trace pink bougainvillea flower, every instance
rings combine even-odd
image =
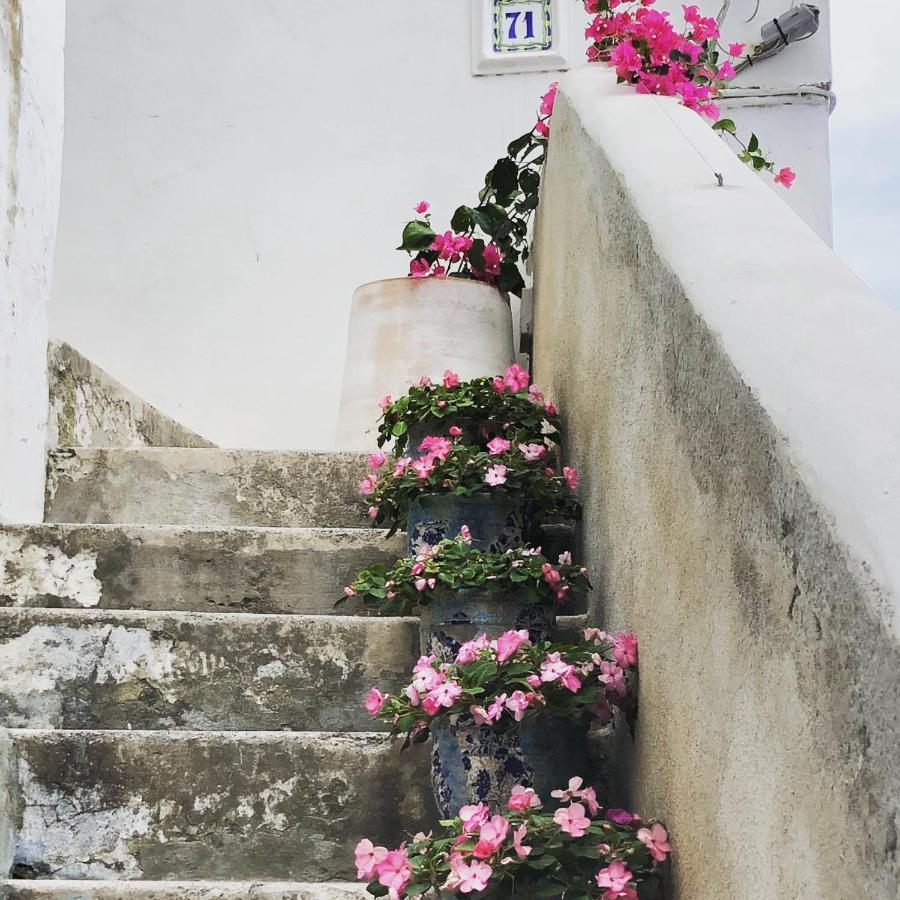
[[[380,451],[370,454],[367,463],[368,467],[372,469],[378,469],[385,465],[387,458],[386,453]]]
[[[590,826],[591,821],[585,814],[585,807],[578,802],[565,808],[558,809],[554,814],[554,820],[560,827],[562,831],[575,838],[583,837],[586,833],[586,829]]]
[[[506,475],[508,470],[506,466],[501,464],[497,464],[489,467],[484,476],[484,482],[492,486],[498,486],[506,483]]]
[[[373,716],[377,715],[380,711],[388,695],[383,694],[376,688],[372,686],[365,700],[364,705],[367,711]]]
[[[739,43],[735,42],[730,44],[728,48],[728,54],[733,57],[737,57],[742,55],[746,48],[746,43]]]
[[[783,185],[786,189],[790,189],[796,178],[796,173],[789,167],[783,167],[774,177],[774,182]]]
[[[377,865],[388,855],[388,850],[383,847],[376,847],[369,839],[363,839],[358,842],[355,849],[355,860],[357,871],[357,879],[371,880],[375,875]]]
[[[409,275],[414,278],[421,277],[426,277],[431,274],[431,264],[425,258],[413,258],[410,263]]]
[[[412,867],[404,850],[395,850],[387,853],[385,857],[377,863],[376,868],[380,884],[396,892],[399,897],[412,878]]]
[[[563,468],[563,473],[565,481],[570,490],[576,490],[579,485],[579,476],[577,470],[574,468],[567,466]]]
[[[426,213],[430,208],[430,203],[427,201],[420,201],[414,208],[417,213],[422,214]]]
[[[726,61],[718,68],[717,77],[721,80],[730,80],[734,78],[736,74],[734,67],[730,61]]]
[[[621,860],[615,860],[607,867],[600,870],[595,877],[598,887],[607,889],[610,897],[617,898],[622,896],[632,878],[632,874]]]
[[[666,857],[672,850],[666,829],[661,824],[657,823],[648,828],[642,828],[638,830],[636,836],[647,848],[651,856],[657,861],[664,861]]]
[[[545,139],[549,137],[550,131],[549,127],[546,122],[542,120],[538,120],[535,125],[533,131],[540,137]]]
[[[540,113],[543,117],[552,115],[553,109],[558,88],[558,82],[552,82],[547,91],[541,98]]]
[[[530,376],[527,370],[523,369],[517,362],[508,367],[503,377],[503,385],[509,392],[516,393],[528,389],[530,382]]]
[[[638,642],[636,636],[632,633],[619,633],[614,640],[612,651],[615,658],[618,664],[623,667],[634,666],[638,664]]]
[[[490,455],[499,455],[510,449],[511,442],[501,437],[496,436],[486,445]]]
[[[539,808],[542,804],[540,798],[536,793],[533,788],[516,785],[512,789],[507,805],[510,809],[519,811],[531,808]]]

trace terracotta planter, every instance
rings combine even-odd
[[[524,501],[505,497],[501,493],[460,496],[448,494],[424,494],[416,498],[410,506],[407,518],[407,551],[410,556],[418,555],[425,546],[434,546],[446,537],[454,538],[459,534],[462,526],[467,525],[471,531],[474,547],[489,552],[504,552],[511,547],[519,547],[524,541]]]
[[[527,629],[533,643],[549,639],[555,626],[556,612],[548,603],[522,603],[522,591],[513,587],[448,591],[423,607],[420,616],[420,646],[423,655],[434,654],[442,661],[453,661],[462,643],[484,633],[492,639],[509,630]]]
[[[447,368],[457,372],[463,380],[502,373],[515,359],[509,298],[490,285],[459,278],[396,278],[368,283],[355,290],[351,308],[341,404],[338,419],[337,443],[340,449],[371,450],[375,445],[375,424],[379,414],[378,401],[385,395],[401,396],[425,374],[438,381]]]

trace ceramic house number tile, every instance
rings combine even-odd
[[[570,7],[573,0],[472,0],[472,71],[474,75],[508,73],[526,71],[566,69],[571,63]]]

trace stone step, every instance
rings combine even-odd
[[[0,526],[0,606],[94,608],[127,608],[229,612],[329,614],[342,589],[358,572],[374,562],[390,563],[406,553],[402,535],[385,540],[383,530],[361,529],[232,527],[216,529],[194,529],[176,526],[138,525],[54,525]]]
[[[427,744],[401,752],[398,743],[378,734],[297,733],[45,731],[10,730],[19,798],[14,874],[58,879],[345,881],[354,879],[353,847],[361,835],[388,846],[398,846],[408,831],[433,828],[435,816],[429,785]]]
[[[393,618],[154,612],[109,610],[1,609],[0,614],[0,726],[21,728],[349,731],[373,731],[373,721],[361,705],[371,685],[396,693],[407,683],[411,667],[419,655],[418,622],[410,618]]]
[[[62,449],[49,451],[45,514],[46,522],[66,522],[180,525],[198,527],[245,525],[300,527],[352,527],[366,525],[364,504],[356,488],[365,468],[365,454],[290,451],[229,450],[212,448]]]
[[[96,881],[8,880],[0,882],[0,900],[117,900],[352,900],[369,897],[364,884],[352,883],[242,882],[200,881],[156,881]]]

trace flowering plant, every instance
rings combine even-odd
[[[637,900],[637,886],[649,878],[672,851],[666,829],[657,821],[642,822],[639,816],[622,809],[601,809],[592,787],[582,787],[582,778],[572,778],[566,788],[551,793],[564,804],[552,814],[543,812],[541,798],[530,788],[514,786],[503,813],[493,813],[484,803],[464,806],[455,818],[442,821],[443,830],[436,835],[420,833],[396,850],[376,846],[366,838],[354,848],[358,879],[369,881],[369,894],[398,898],[442,892],[453,896],[472,895],[498,898],[531,897],[560,898],[564,900]]]
[[[733,120],[721,118],[717,100],[736,72],[732,60],[742,57],[746,48],[745,44],[733,43],[720,55],[719,24],[716,18],[702,16],[697,5],[683,5],[685,29],[675,29],[668,12],[652,9],[657,0],[584,0],[586,10],[596,15],[584,33],[590,42],[587,54],[589,61],[604,61],[616,70],[619,82],[631,85],[640,93],[678,97],[681,103],[711,120],[715,129],[732,136],[741,146],[740,159],[757,170],[775,171],[775,165],[763,154],[757,135],[752,135],[746,144],[739,138]],[[787,166],[776,174],[774,180],[789,189],[796,175]]]
[[[482,494],[505,496],[521,499],[529,516],[543,521],[550,519],[570,520],[578,518],[581,507],[573,495],[579,484],[578,473],[574,468],[564,467],[561,474],[545,463],[546,447],[542,444],[513,444],[511,440],[497,436],[484,449],[461,443],[458,437],[430,436],[423,438],[418,449],[425,454],[416,460],[403,455],[390,467],[383,451],[369,457],[369,471],[358,487],[370,504],[368,513],[375,525],[389,524],[391,535],[403,525],[411,502],[423,494],[450,493],[459,496]]]
[[[419,217],[405,224],[399,249],[413,255],[409,273],[411,277],[446,276],[472,279],[494,285],[500,289],[520,296],[525,285],[517,264],[529,258],[528,235],[530,220],[538,204],[541,167],[544,160],[549,129],[547,123],[552,111],[556,88],[555,82],[541,99],[539,114],[535,128],[510,142],[506,156],[499,159],[487,174],[475,206],[461,205],[453,214],[449,229],[441,233],[432,227],[429,202],[423,200],[414,208]]]
[[[512,364],[502,376],[484,377],[462,382],[454,371],[446,370],[440,384],[435,384],[426,375],[404,396],[394,400],[388,395],[381,402],[382,415],[378,428],[378,446],[382,447],[393,439],[395,454],[401,453],[407,444],[409,428],[425,423],[436,426],[445,423],[451,435],[464,437],[470,444],[480,439],[484,442],[499,435],[517,444],[546,444],[548,437],[559,433],[559,418],[556,406],[545,398],[539,387],[531,383],[529,373],[517,364]]]
[[[354,598],[366,605],[376,606],[380,615],[408,615],[415,607],[428,605],[440,591],[455,591],[495,586],[515,589],[523,604],[544,603],[561,604],[584,595],[591,588],[586,569],[572,564],[570,553],[563,553],[556,565],[542,555],[539,548],[520,547],[501,553],[491,553],[472,548],[469,531],[466,527],[457,539],[445,539],[414,558],[402,558],[390,569],[379,563],[368,568],[359,574],[351,585],[345,588],[343,600]]]
[[[392,734],[406,733],[408,741],[424,741],[434,718],[468,715],[476,725],[508,724],[512,720],[519,722],[528,714],[548,710],[574,717],[591,717],[601,725],[612,720],[614,706],[627,709],[631,702],[628,678],[637,667],[638,651],[635,635],[623,633],[612,636],[596,629],[586,629],[584,644],[571,645],[542,641],[532,645],[527,630],[509,631],[490,641],[485,633],[462,645],[453,663],[440,663],[434,655],[420,657],[413,669],[413,680],[397,698],[372,687],[363,704],[370,714],[392,724]]]

